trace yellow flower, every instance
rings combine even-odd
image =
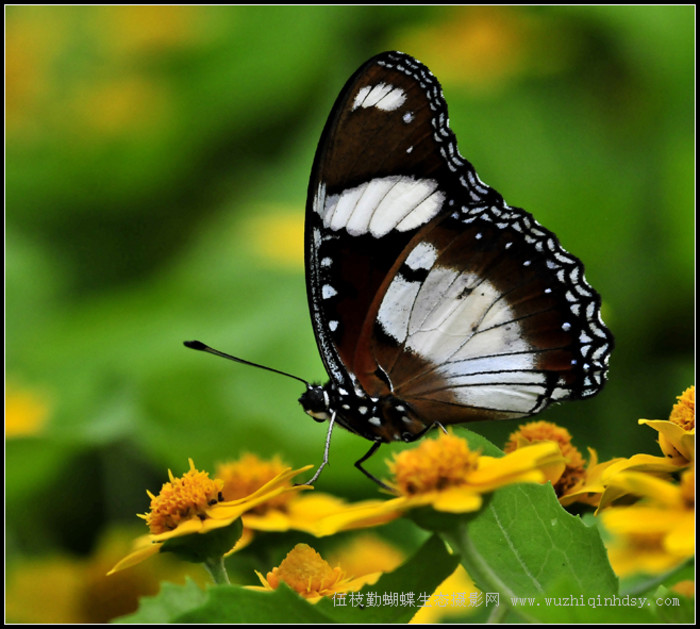
[[[197,471],[191,458],[190,461],[190,470],[180,478],[176,478],[169,469],[168,474],[171,481],[164,484],[159,495],[146,491],[151,499],[150,510],[147,514],[140,515],[146,522],[152,534],[157,535],[159,539],[165,536],[173,537],[179,526],[178,534],[182,535],[182,528],[201,528],[202,523],[206,520],[206,513],[209,508],[221,500],[222,481],[210,479],[208,473]]]
[[[690,387],[678,398],[679,402],[674,406],[668,421],[639,419],[639,423],[648,425],[659,432],[659,443],[665,456],[661,457],[647,454],[638,454],[628,458],[616,458],[598,464],[596,452],[589,448],[590,457],[582,478],[565,490],[560,497],[561,504],[567,506],[575,502],[579,502],[602,508],[626,495],[625,483],[614,483],[616,475],[628,472],[643,472],[661,478],[665,478],[686,466],[694,459],[694,387]]]
[[[674,406],[668,420],[656,420],[640,419],[638,423],[648,425],[659,433],[659,444],[663,453],[670,462],[678,466],[684,466],[694,459],[695,415],[695,389],[692,385],[677,397],[678,401]]]
[[[597,453],[589,447],[589,462],[583,479],[567,491],[560,499],[562,505],[567,506],[575,502],[587,504],[601,509],[624,496],[626,492],[623,485],[613,483],[613,479],[619,474],[627,472],[642,472],[659,477],[665,477],[678,470],[677,466],[662,457],[645,454],[637,454],[629,458],[619,457],[600,463],[597,460]]]
[[[319,537],[329,535],[348,528],[357,528],[381,525],[400,516],[399,512],[388,512],[378,515],[372,512],[366,519],[362,519],[358,514],[372,509],[385,501],[379,500],[370,500],[349,504],[341,499],[321,492],[306,493],[285,492],[262,503],[243,514],[244,535],[249,542],[253,531],[280,532],[291,530],[300,530]],[[231,500],[251,493],[280,474],[286,467],[280,459],[264,460],[252,454],[246,454],[238,461],[217,466],[216,476],[224,481],[222,493],[225,500]],[[349,511],[356,515],[346,528],[338,517]],[[287,485],[291,487],[291,481],[287,480]],[[240,544],[235,548],[239,549],[244,544]]]
[[[348,578],[339,566],[333,567],[326,561],[312,548],[306,544],[297,544],[288,554],[284,560],[264,577],[260,573],[256,572],[262,584],[262,589],[270,591],[277,589],[281,582],[285,582],[288,586],[312,603],[318,602],[321,598],[358,590],[366,584],[374,584],[382,573],[366,574],[358,578]]]
[[[466,441],[450,433],[442,434],[436,439],[426,439],[418,447],[398,454],[389,465],[395,479],[386,483],[398,496],[393,499],[352,504],[324,518],[316,524],[316,530],[326,534],[366,525],[386,517],[397,517],[401,512],[418,507],[431,507],[438,512],[461,513],[476,511],[481,507],[484,495],[506,485],[524,482],[542,483],[548,480],[557,480],[564,469],[564,463],[556,444],[549,442],[521,448],[500,458],[490,457],[470,450]]]
[[[389,484],[401,497],[397,499],[404,508],[416,506],[429,505],[439,511],[459,513],[478,510],[482,503],[482,496],[505,485],[522,482],[540,483],[552,479],[558,479],[564,468],[564,462],[557,445],[550,442],[536,444],[518,449],[500,458],[490,457],[470,450],[466,441],[450,433],[443,434],[437,439],[424,441],[417,448],[399,453],[389,467],[395,478]]]
[[[579,451],[572,443],[572,438],[568,430],[553,423],[545,421],[533,421],[522,426],[515,432],[511,434],[503,452],[507,453],[527,445],[549,441],[555,442],[559,447],[566,465],[565,469],[561,476],[553,485],[558,498],[562,496],[573,487],[581,483],[585,475],[585,462]]]
[[[184,551],[186,544],[198,545],[198,540],[193,536],[210,534],[228,527],[240,518],[242,514],[283,493],[308,489],[308,486],[291,486],[288,482],[290,478],[310,468],[309,466],[294,471],[287,469],[252,493],[236,500],[224,501],[221,492],[224,483],[220,479],[210,480],[208,473],[198,471],[190,458],[190,470],[181,478],[176,478],[169,472],[170,482],[164,484],[160,494],[156,496],[148,492],[151,499],[151,512],[142,516],[152,532],[136,541],[134,551],[122,560],[111,570],[110,574],[134,565],[163,550],[172,550],[176,539],[179,550]],[[221,554],[233,546],[233,542],[226,548],[221,548]],[[208,551],[197,550],[197,554]],[[173,544],[163,546],[169,541]]]
[[[615,475],[614,484],[622,486],[625,493],[637,495],[643,498],[640,502],[631,506],[609,507],[600,516],[606,529],[614,536],[608,544],[609,559],[616,573],[621,576],[636,573],[658,574],[670,569],[694,556],[695,527],[694,522],[694,471],[690,469],[683,473],[680,485],[650,475],[636,472],[626,472]]]

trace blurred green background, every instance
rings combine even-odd
[[[307,313],[302,243],[305,194],[315,147],[331,105],[348,76],[371,55],[400,48],[425,62],[442,82],[461,152],[510,204],[526,208],[586,264],[587,278],[603,296],[603,315],[617,338],[608,385],[596,399],[550,409],[542,417],[568,426],[580,448],[595,447],[601,458],[657,451],[654,433],[637,425],[637,418],[666,418],[677,395],[694,381],[694,7],[31,7],[6,8],[6,558],[10,583],[31,563],[55,555],[89,563],[106,534],[148,508],[147,488],[157,493],[169,469],[183,474],[189,456],[204,470],[246,451],[281,456],[292,465],[319,464],[326,430],[301,412],[299,383],[184,349],[182,340],[197,338],[222,350],[315,380],[326,380]],[[369,443],[339,430],[334,433],[331,464],[316,487],[355,499],[375,496],[375,488],[352,467]],[[500,446],[516,423],[470,425]],[[24,620],[20,596],[8,593],[9,618]],[[384,457],[402,446],[384,447],[368,466],[381,475]]]

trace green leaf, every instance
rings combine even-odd
[[[480,451],[482,454],[498,458],[504,456],[504,452],[485,437],[477,433],[467,429],[462,428],[458,430],[454,428],[454,432],[467,440],[470,449],[474,451]]]
[[[119,618],[117,622],[138,624],[147,623],[218,622],[222,623],[243,622],[294,622],[301,623],[320,622],[327,623],[328,619],[316,611],[314,606],[306,601],[284,585],[273,592],[266,592],[250,590],[243,587],[226,585],[210,586],[203,590],[189,579],[184,586],[164,582],[158,596],[141,598],[139,610],[133,614]]]
[[[319,623],[327,624],[328,619],[316,609],[316,606],[305,600],[285,585],[271,592],[252,590],[237,586],[216,586],[208,588],[208,597],[203,604],[180,615],[176,621],[183,623]]]
[[[449,530],[443,532],[450,545],[461,554],[461,562],[476,584],[485,593],[499,593],[499,605],[518,606],[518,599],[544,596],[554,592],[565,592],[571,596],[590,595],[610,596],[618,592],[618,581],[610,566],[598,529],[588,527],[578,518],[567,513],[559,504],[550,486],[519,484],[497,490],[483,509],[472,517],[464,517]],[[536,607],[526,606],[516,610],[531,619],[536,615]]]
[[[649,599],[657,622],[681,624],[693,624],[695,619],[695,600],[671,590],[664,586],[660,586]]]
[[[115,620],[114,622],[139,624],[154,623],[174,623],[180,614],[201,604],[206,598],[208,594],[188,577],[184,586],[176,585],[165,581],[162,585],[159,594],[153,597],[145,597],[141,599],[139,609],[134,613]]]

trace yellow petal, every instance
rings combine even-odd
[[[135,565],[160,552],[161,544],[149,543],[148,545],[138,548],[118,562],[106,575],[110,575]]]
[[[452,487],[438,493],[432,504],[435,509],[439,511],[451,513],[466,513],[476,511],[481,507],[483,500],[482,496],[472,490],[460,487]]]
[[[674,528],[664,539],[664,545],[665,549],[674,554],[681,557],[692,557],[695,553],[695,521],[694,512],[689,511],[675,518]]]
[[[409,499],[402,497],[388,500],[365,501],[361,503],[349,506],[336,513],[320,518],[317,522],[310,524],[307,530],[317,536],[326,536],[341,531],[383,524],[397,518],[402,514],[402,510],[408,504]]]
[[[193,517],[180,523],[176,529],[162,533],[151,535],[151,539],[156,542],[163,542],[178,537],[202,532],[204,529],[204,522],[197,517]]]
[[[623,472],[614,476],[610,481],[611,486],[622,489],[625,493],[629,493],[641,497],[646,497],[650,498],[655,502],[674,508],[683,508],[683,500],[679,486],[657,477],[640,472]]]
[[[656,535],[662,535],[670,531],[677,516],[676,512],[661,508],[643,505],[634,505],[625,507],[612,507],[602,512],[601,517],[606,528],[614,533],[626,535],[633,534]]]
[[[637,423],[647,425],[659,433],[659,443],[664,453],[673,462],[682,465],[694,459],[694,436],[695,430],[687,431],[677,424],[666,420],[656,420],[640,419]]]
[[[553,442],[542,442],[529,446],[519,448],[500,458],[489,457],[485,456],[480,457],[478,469],[469,474],[469,485],[478,486],[481,491],[494,489],[508,483],[517,482],[544,482],[545,474],[539,467],[547,468],[549,475],[563,472],[565,464],[558,445]]]

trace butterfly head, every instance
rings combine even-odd
[[[316,384],[307,384],[307,390],[300,396],[299,401],[304,411],[316,421],[322,422],[330,419],[332,411],[330,397],[326,387]]]

